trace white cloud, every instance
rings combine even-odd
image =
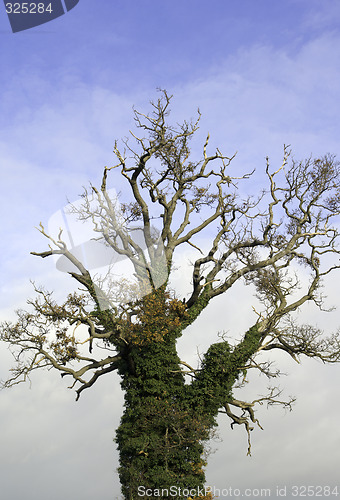
[[[217,67],[207,75],[203,74],[199,80],[180,87],[175,93],[178,97],[174,106],[183,114],[189,111],[190,116],[196,103],[202,111],[204,128],[210,130],[213,143],[232,153],[237,148],[241,157],[257,166],[259,158],[281,152],[284,143],[291,144],[297,155],[319,154],[325,151],[337,152],[338,142],[338,107],[340,88],[340,71],[338,63],[340,52],[340,37],[331,32],[308,42],[292,55],[282,48],[277,50],[267,46],[255,46],[248,49],[241,49],[233,56],[227,58],[223,65]]]

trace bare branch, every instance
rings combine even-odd
[[[227,402],[224,407],[224,412],[222,409],[219,413],[225,413],[232,419],[231,428],[233,428],[235,424],[240,425],[244,425],[248,436],[248,446],[247,455],[251,456],[251,439],[250,432],[254,430],[254,427],[250,424],[257,424],[260,429],[263,430],[258,419],[255,418],[254,406],[257,404],[262,405],[266,402],[267,406],[279,405],[286,409],[292,410],[292,406],[295,401],[295,398],[291,398],[287,401],[283,401],[277,398],[281,395],[282,391],[275,387],[270,387],[268,396],[263,396],[251,402],[246,402],[234,399]],[[231,409],[231,405],[243,411],[240,415],[236,415]]]

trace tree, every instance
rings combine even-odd
[[[296,161],[285,146],[282,165],[273,170],[268,159],[265,168],[266,188],[259,194],[242,198],[238,185],[250,180],[254,172],[235,177],[231,172],[233,156],[224,156],[219,149],[209,154],[209,134],[204,142],[202,157],[195,162],[189,144],[198,129],[200,119],[173,126],[168,121],[171,98],[164,90],[149,115],[133,111],[139,136],[131,132],[135,146],[125,139],[123,152],[115,143],[116,166],[104,168],[101,186],[84,189],[81,205],[73,205],[72,210],[80,221],[90,221],[97,236],[91,243],[95,252],[105,248],[132,265],[134,281],[115,280],[113,273],[97,280],[68,243],[61,229],[56,237],[48,233],[40,222],[40,233],[49,240],[49,250],[31,254],[43,257],[58,256],[79,289],[70,293],[62,304],[56,303],[52,293],[34,285],[37,298],[28,301],[31,310],[17,312],[17,323],[4,322],[1,326],[1,340],[9,344],[16,362],[9,379],[1,385],[9,387],[24,381],[37,369],[54,368],[73,381],[71,387],[76,387],[76,400],[102,376],[114,371],[119,373],[125,397],[125,408],[116,436],[120,457],[119,473],[124,499],[138,499],[138,487],[153,489],[152,498],[158,498],[161,490],[176,488],[174,498],[183,498],[183,488],[192,488],[197,498],[210,498],[204,492],[205,444],[215,427],[218,412],[226,413],[233,425],[245,425],[250,451],[250,432],[255,424],[260,425],[253,409],[257,403],[278,404],[290,408],[293,400],[281,401],[278,387],[270,387],[268,395],[246,402],[234,398],[233,389],[243,385],[250,370],[258,370],[270,379],[280,374],[264,356],[267,351],[282,350],[298,362],[303,355],[331,363],[340,361],[340,342],[338,332],[327,338],[316,326],[297,323],[295,313],[309,301],[322,308],[325,301],[320,288],[324,278],[339,269],[339,234],[336,224],[340,209],[340,167],[334,156],[328,154],[321,158]],[[257,302],[253,323],[241,339],[232,342],[222,335],[202,356],[198,367],[193,367],[178,357],[176,342],[214,298],[227,293],[240,281],[251,287]],[[197,256],[191,267],[191,290],[188,297],[179,298],[170,287],[178,248],[190,244]],[[108,181],[114,174],[122,176],[129,190],[124,201],[111,198]]]

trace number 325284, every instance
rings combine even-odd
[[[53,11],[51,2],[47,6],[43,3],[32,3],[25,2],[21,3],[5,3],[6,11],[9,14],[35,14],[52,13]]]

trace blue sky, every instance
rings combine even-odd
[[[318,2],[309,2],[310,15],[306,18],[306,2],[293,1],[271,4],[265,1],[222,2],[218,0],[212,0],[207,8],[205,2],[193,0],[182,2],[156,2],[148,0],[139,3],[130,0],[118,2],[81,0],[75,10],[51,23],[43,25],[30,32],[22,32],[9,42],[6,38],[5,74],[12,78],[16,70],[30,72],[33,64],[35,68],[35,73],[50,81],[61,80],[71,75],[92,84],[106,84],[112,88],[112,77],[116,91],[132,91],[157,84],[178,85],[203,76],[203,71],[209,71],[213,66],[224,62],[225,58],[252,44],[267,45],[294,51],[309,39],[322,32],[324,27],[314,22],[313,15],[319,12],[312,7]],[[3,15],[1,28],[2,35],[6,37],[7,19]],[[327,16],[329,2],[324,2],[323,9]]]
[[[62,293],[67,291],[68,277],[56,271],[52,262],[42,261],[29,255],[30,250],[45,250],[46,245],[34,228],[66,204],[66,197],[74,201],[88,182],[98,183],[104,166],[113,164],[112,151],[115,139],[126,136],[132,125],[132,106],[148,111],[148,100],[157,98],[156,88],[165,88],[174,95],[173,116],[175,121],[193,117],[198,106],[203,114],[196,148],[210,131],[212,149],[217,146],[230,155],[236,151],[235,172],[262,168],[267,154],[273,163],[280,162],[284,143],[291,144],[296,157],[339,152],[340,123],[340,3],[333,0],[287,0],[283,2],[244,0],[191,0],[166,2],[144,1],[80,0],[79,4],[67,14],[47,24],[30,30],[12,34],[4,9],[0,10],[0,135],[1,209],[3,216],[0,228],[0,260],[1,319],[12,318],[14,309],[25,305],[26,298],[31,294],[30,278]],[[74,404],[74,396],[56,374],[45,372],[34,376],[32,388],[22,386],[0,394],[0,462],[2,494],[6,500],[55,500],[60,497],[90,499],[97,495],[105,500],[119,497],[119,486],[115,468],[118,464],[113,438],[122,410],[118,378],[108,378]],[[340,368],[307,362],[299,366],[283,360],[286,376],[281,382],[287,393],[298,396],[298,402],[292,414],[262,408],[260,415],[265,429],[253,432],[253,458],[246,458],[246,437],[241,429],[230,431],[228,420],[221,420],[221,442],[212,445],[218,450],[210,458],[208,481],[218,487],[246,488],[298,484],[336,484],[338,478],[339,448],[338,413],[340,409],[338,383]],[[190,355],[198,344],[202,351],[221,328],[241,334],[250,321],[251,298],[240,301],[242,290],[236,289],[230,297],[219,301],[180,345],[183,353]],[[339,313],[335,312],[324,318],[309,310],[307,315],[330,330],[340,323]],[[4,379],[11,362],[6,350],[0,349],[0,377]],[[327,284],[329,303],[337,303],[338,285],[334,279]],[[249,397],[257,395],[264,383],[263,379],[253,382]],[[260,190],[259,180],[250,189]],[[112,187],[124,189],[118,180]]]

